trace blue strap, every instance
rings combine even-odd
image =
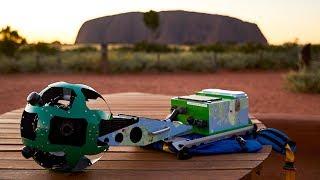
[[[255,152],[259,151],[262,147],[262,145],[257,141],[253,139],[247,139],[246,141],[245,148],[242,147],[238,142],[238,141],[233,138],[234,139],[227,139],[203,145],[193,148],[189,149],[189,153],[193,155],[204,155],[223,154],[236,153],[243,152],[252,153],[250,152]]]
[[[293,152],[297,151],[296,150],[296,143],[289,138],[286,134],[276,129],[272,128],[266,128],[268,129],[264,129],[257,132],[256,138],[261,144],[266,145],[271,145],[274,151],[279,152],[277,153],[285,154],[286,150],[286,145],[288,144]]]
[[[245,152],[250,153],[259,151],[262,147],[262,145],[256,140],[249,137],[244,138],[246,142],[244,145],[239,144],[239,143],[235,138],[231,138],[218,141],[207,144],[202,145],[192,148],[189,149],[190,156],[191,155],[204,155],[223,154],[236,153]],[[162,141],[151,144],[151,148],[159,150],[163,150],[164,144],[163,140]],[[203,137],[202,135],[194,134],[190,134],[188,135],[182,136],[189,139],[197,139],[195,138]],[[174,147],[170,146],[169,147],[169,148],[172,152],[177,153]]]

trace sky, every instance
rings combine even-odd
[[[27,42],[50,42],[58,40],[63,43],[74,43],[77,34],[83,22],[98,17],[134,11],[139,11],[143,12],[151,10],[161,11],[164,10],[183,10],[231,16],[239,19],[257,24],[267,39],[270,44],[281,44],[298,40],[298,43],[320,43],[320,0],[0,0],[0,28],[4,27],[8,25],[27,38]]]

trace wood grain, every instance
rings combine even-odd
[[[123,152],[119,151],[110,151],[102,153],[102,157],[99,161],[118,161],[116,160],[139,161],[178,161],[174,154],[167,153],[163,152],[145,151],[127,151]],[[244,161],[248,161],[253,159],[262,161],[268,156],[270,151],[269,147],[265,147],[265,148],[261,150],[258,154],[254,153],[229,154],[216,155],[212,157],[208,158],[207,156],[196,156],[187,161],[231,161],[235,160]],[[3,151],[5,152],[0,152],[0,156],[3,161],[3,159],[10,160],[25,160],[21,155],[20,151],[14,152],[15,151],[8,152],[10,151]]]
[[[158,170],[123,170],[119,169],[117,170],[87,170],[86,172],[78,173],[55,173],[50,171],[40,170],[0,170],[1,177],[4,179],[59,179],[75,180],[90,179],[127,179],[131,180],[144,179],[163,179],[167,180],[188,179],[218,179],[231,180],[238,179],[250,173],[250,170],[187,170],[164,170],[166,171]]]

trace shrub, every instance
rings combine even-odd
[[[267,52],[262,51],[258,53],[244,53],[234,52],[222,53],[218,54],[217,59],[217,66],[223,69],[235,70],[252,69],[272,70],[285,69],[291,69],[296,67],[297,65],[298,59],[295,55],[283,53]]]
[[[69,52],[65,52],[60,57],[62,61],[61,64],[63,71],[68,72],[99,72],[100,68],[98,67],[100,66],[99,62],[100,58],[100,54],[97,52],[93,52],[89,53],[85,52],[79,53]]]
[[[11,58],[4,56],[0,56],[0,73],[13,73],[18,72],[19,68],[16,62],[13,58]]]
[[[223,52],[226,52],[228,50],[226,46],[227,45],[224,45],[219,43],[215,43],[217,44],[205,45],[197,45],[192,47],[191,50],[191,51],[196,52],[221,52],[219,53]]]
[[[142,41],[134,44],[132,46],[130,45],[126,45],[114,48],[115,50],[125,52],[136,52],[157,53],[164,53],[175,52],[179,52],[183,50],[181,49],[179,49],[178,46],[170,46],[165,44],[151,43],[146,41]]]
[[[59,48],[51,44],[39,42],[40,43],[34,44],[30,44],[22,46],[19,50],[19,54],[22,55],[20,54],[24,55],[26,53],[31,53],[36,52],[43,55],[54,55],[58,53],[60,51]]]
[[[170,52],[173,50],[167,46],[168,45],[153,43],[149,43],[144,41],[142,42],[136,43],[133,48],[133,51],[140,52],[149,52],[147,53],[154,52]]]
[[[320,93],[320,69],[316,70],[309,70],[305,69],[297,72],[290,72],[286,77],[286,86],[291,90],[295,92],[315,93]]]
[[[99,50],[95,47],[93,46],[81,46],[73,49],[67,50],[65,51],[77,52],[81,52],[79,53],[86,52],[95,52]]]

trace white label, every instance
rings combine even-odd
[[[187,102],[188,105],[198,106],[203,107],[207,107],[207,104],[198,103],[194,102]]]

